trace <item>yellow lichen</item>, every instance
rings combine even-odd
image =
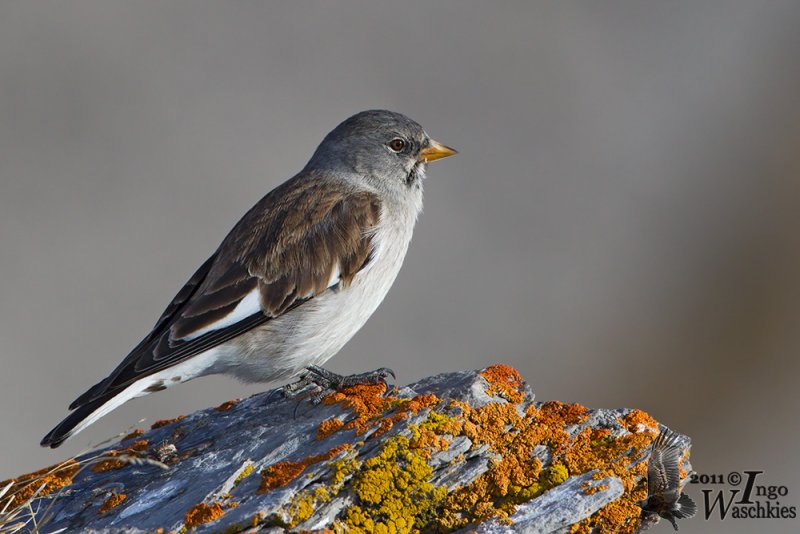
[[[357,454],[353,453],[347,455],[342,459],[331,462],[328,464],[333,472],[333,476],[331,486],[331,495],[335,496],[348,479],[361,468],[361,464],[356,458]]]
[[[344,516],[345,528],[356,532],[379,533],[406,533],[414,531],[432,523],[436,516],[436,510],[447,494],[446,488],[433,486],[430,480],[433,471],[419,449],[414,449],[406,436],[398,435],[387,440],[379,455],[365,461],[360,469],[353,477],[352,488],[358,498],[358,502],[346,510]]]
[[[234,486],[237,486],[243,480],[252,474],[254,470],[254,464],[248,464],[237,477],[234,482]]]
[[[312,493],[308,495],[297,495],[289,506],[289,515],[292,517],[288,527],[294,527],[310,518],[314,511],[315,507],[315,497]]]
[[[461,434],[464,422],[455,417],[446,415],[436,411],[431,411],[428,415],[427,419],[421,426],[429,429],[439,435],[453,435],[453,436]]]

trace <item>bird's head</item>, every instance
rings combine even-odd
[[[455,150],[432,139],[418,123],[399,113],[383,110],[371,110],[359,113],[345,120],[326,136],[309,162],[307,168],[332,170],[357,174],[379,189],[391,191],[420,187],[427,163],[456,154]]]

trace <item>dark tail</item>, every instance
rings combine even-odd
[[[77,408],[71,413],[45,436],[40,443],[41,446],[46,447],[55,448],[59,446],[67,439],[75,433],[75,428],[79,425],[107,402],[110,400],[110,396],[103,396]]]
[[[684,493],[675,505],[672,511],[674,516],[678,518],[691,518],[697,513],[697,507],[695,503],[688,495]]]
[[[98,397],[107,390],[108,379],[104,379],[87,390],[69,405],[69,410],[73,410],[90,402],[93,398]]]

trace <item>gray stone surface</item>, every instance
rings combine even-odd
[[[298,499],[323,488],[331,489],[336,468],[333,462],[347,458],[361,462],[378,455],[388,440],[397,435],[411,436],[410,426],[427,420],[429,408],[396,423],[387,433],[370,440],[378,425],[359,436],[352,430],[342,429],[323,439],[316,439],[320,423],[334,417],[350,422],[355,414],[341,403],[312,405],[308,401],[284,398],[278,391],[269,391],[238,402],[226,411],[207,409],[104,450],[123,449],[137,440],[148,440],[144,457],[165,459],[167,469],[146,463],[133,464],[99,473],[85,468],[56,499],[52,495],[40,500],[40,510],[50,506],[50,518],[41,532],[151,532],[162,527],[164,533],[183,529],[187,512],[199,503],[222,503],[224,514],[220,519],[194,527],[197,532],[280,532],[333,527],[359,499],[347,482],[351,474],[345,475],[339,491],[326,502],[314,501],[313,512],[297,524]],[[510,517],[511,525],[493,519],[464,530],[485,533],[528,532],[535,533],[556,532],[586,518],[623,494],[623,485],[616,477],[593,481],[592,472],[575,475],[536,498],[518,505]],[[500,457],[485,444],[475,445],[464,435],[453,437],[446,449],[432,452],[427,462],[432,468],[430,482],[449,491],[474,481]],[[476,371],[435,375],[401,389],[396,395],[405,399],[432,392],[440,399],[455,399],[475,407],[508,401],[491,393],[488,382]],[[280,461],[301,461],[345,444],[352,446],[334,457],[308,465],[302,473],[285,485],[260,493],[261,472]],[[630,410],[594,410],[583,423],[566,428],[573,438],[586,427],[611,429],[613,436],[627,433],[617,420]],[[99,511],[104,502],[114,493],[127,495],[124,501],[104,514]],[[537,446],[532,453],[547,467],[552,455],[547,446]],[[524,385],[525,400],[517,406],[521,414],[533,400],[533,393]],[[598,492],[586,493],[586,485],[600,486]]]
[[[616,478],[592,480],[593,471],[574,477],[555,487],[538,498],[519,505],[516,512],[511,516],[512,525],[505,525],[496,520],[488,521],[477,527],[478,534],[510,534],[514,533],[541,534],[556,532],[575,523],[587,518],[607,504],[620,497],[624,491],[622,483]],[[593,487],[608,486],[606,490],[587,495],[584,491],[585,486]],[[475,528],[461,530],[465,533],[475,531]]]

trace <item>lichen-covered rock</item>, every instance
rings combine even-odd
[[[149,432],[136,432],[107,450],[70,461],[58,481],[40,491],[37,520],[42,532],[69,531],[137,532],[258,532],[317,531],[390,533],[395,532],[634,532],[640,524],[637,501],[646,497],[644,479],[648,447],[658,433],[658,423],[638,409],[592,410],[576,404],[534,401],[533,394],[513,368],[497,364],[481,371],[436,375],[387,394],[384,385],[358,386],[325,397],[321,404],[283,397],[277,389],[174,420],[157,422]],[[42,484],[36,477],[19,478],[9,494],[27,492],[26,499]],[[684,470],[689,472],[687,437]]]

